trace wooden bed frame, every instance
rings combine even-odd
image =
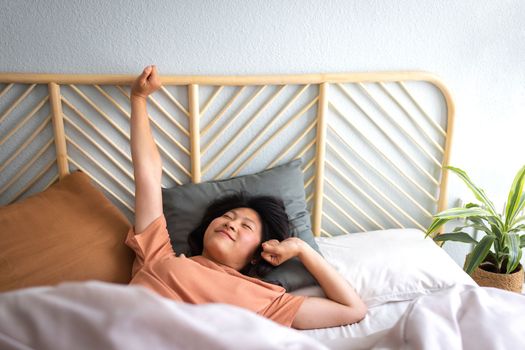
[[[302,157],[307,203],[312,215],[312,227],[315,235],[335,235],[360,231],[404,227],[427,228],[434,213],[446,207],[447,166],[450,152],[454,110],[452,98],[445,85],[434,75],[423,72],[382,72],[374,73],[246,76],[162,76],[163,88],[149,97],[148,106],[153,130],[163,161],[163,186],[219,179],[259,171],[298,157]],[[72,75],[4,73],[0,75],[0,205],[9,204],[45,188],[74,169],[81,169],[89,175],[131,220],[133,214],[133,179],[129,143],[129,86],[136,76],[120,75]]]

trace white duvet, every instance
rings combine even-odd
[[[322,344],[298,331],[284,327],[244,309],[224,304],[193,305],[175,302],[157,295],[139,286],[126,286],[96,282],[68,283],[53,287],[34,288],[0,294],[0,349],[152,349],[286,349],[326,349]]]
[[[493,288],[485,288],[468,285],[461,285],[432,294],[419,297],[410,304],[405,312],[393,327],[364,337],[332,340],[324,343],[331,349],[442,349],[452,350],[456,349],[497,350],[502,349],[525,349],[525,299],[524,295]]]
[[[193,305],[178,303],[161,297],[139,286],[126,286],[95,282],[61,284],[56,287],[33,288],[0,294],[0,349],[361,349],[377,348],[382,349],[512,349],[523,348],[525,344],[525,296],[495,289],[470,286],[459,286],[415,299],[393,327],[364,337],[346,338],[318,341],[301,332],[281,326],[251,312],[232,306],[219,304]]]

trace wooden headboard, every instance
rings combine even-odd
[[[303,159],[304,185],[314,233],[319,236],[398,227],[427,228],[432,214],[446,207],[447,172],[442,170],[449,160],[454,108],[451,96],[444,84],[432,74],[421,72],[382,72],[370,73],[253,76],[162,76],[163,88],[149,98],[148,107],[154,133],[163,161],[163,186],[168,187],[187,182],[198,182],[256,172],[299,157]],[[129,144],[129,86],[136,76],[110,75],[70,75],[2,73],[0,77],[0,205],[11,203],[43,189],[74,169],[82,169],[131,220],[133,215],[133,178]]]

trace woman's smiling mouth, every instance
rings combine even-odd
[[[224,234],[226,236],[233,241],[235,241],[235,240],[226,230],[220,229],[222,230],[217,230],[216,232]]]

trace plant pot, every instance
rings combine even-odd
[[[522,291],[524,280],[524,271],[521,263],[514,272],[510,274],[506,274],[490,272],[478,267],[472,272],[471,276],[474,280],[480,286],[489,287],[493,287],[510,291],[521,293]]]

